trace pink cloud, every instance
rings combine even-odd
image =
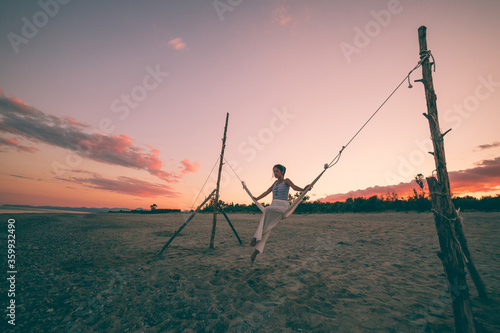
[[[476,192],[492,192],[500,190],[500,157],[495,157],[497,158],[481,161],[483,162],[478,163],[476,167],[464,170],[450,172],[449,175],[452,191],[454,195],[464,195]]]
[[[400,198],[403,198],[413,194],[413,189],[418,189],[418,185],[414,182],[409,183],[401,183],[397,185],[391,186],[376,186],[363,189],[356,190],[345,193],[330,195],[324,198],[318,199],[318,201],[323,202],[329,202],[344,201],[349,198],[363,197],[367,198],[372,196],[385,197],[389,196],[394,193],[397,193]]]
[[[297,20],[293,18],[290,13],[289,6],[286,0],[281,0],[276,6],[273,10],[273,17],[276,22],[278,22],[278,24],[282,26],[286,26],[290,24],[295,24]]]
[[[496,141],[491,144],[485,144],[477,146],[474,150],[482,150],[489,149],[493,148],[500,147],[500,142],[498,141]]]
[[[200,163],[197,162],[191,163],[189,160],[185,159],[181,161],[181,164],[183,164],[182,174],[191,173],[193,173],[197,171],[200,166]]]
[[[174,38],[168,42],[168,45],[174,49],[175,50],[184,50],[186,47],[187,46],[185,42],[183,42],[181,38]]]
[[[34,147],[30,147],[21,145],[17,140],[10,138],[1,138],[0,136],[0,146],[2,145],[15,148],[19,151],[21,151],[33,153],[37,151],[38,151],[38,149]]]
[[[169,186],[148,182],[133,178],[121,176],[116,179],[105,178],[97,174],[81,170],[76,170],[72,172],[83,174],[87,174],[90,176],[85,178],[80,177],[62,178],[58,178],[61,180],[78,184],[94,189],[114,192],[117,193],[143,197],[155,197],[164,196],[172,198],[180,197],[180,193],[176,192]]]
[[[163,162],[159,157],[160,151],[150,146],[146,148],[136,146],[131,138],[126,135],[108,135],[101,133],[90,133],[83,130],[89,126],[69,117],[60,118],[52,115],[48,115],[26,104],[22,104],[14,99],[0,96],[0,132],[13,134],[29,140],[63,148],[73,151],[81,157],[91,159],[103,163],[148,171],[151,174],[167,182],[177,182],[186,173],[196,169],[196,165],[182,162],[181,173],[167,171],[163,169]],[[24,147],[15,142],[4,139],[0,144],[16,147],[24,151],[33,151],[34,147]]]
[[[73,118],[68,116],[64,117],[64,119],[70,124],[74,126],[85,127],[90,127],[90,125],[88,124],[79,122]]]

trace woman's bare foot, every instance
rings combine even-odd
[[[253,263],[255,260],[257,256],[260,252],[258,250],[254,250],[253,254],[251,256],[251,262]]]
[[[256,245],[257,241],[256,238],[253,238],[251,242],[250,241],[250,246],[252,246],[252,247]]]

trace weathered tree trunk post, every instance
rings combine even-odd
[[[439,124],[437,114],[437,110],[435,101],[436,97],[433,90],[431,69],[429,64],[427,69],[422,68],[428,72],[425,75],[430,79],[430,86],[433,92],[428,94],[433,101],[431,104],[436,111],[432,116],[426,115],[429,121],[431,128],[431,133],[436,137],[435,141],[437,142],[438,150],[433,149],[440,152],[438,154],[434,153],[438,175],[441,185],[441,192],[437,188],[437,191],[431,191],[435,193],[447,193],[449,205],[451,208],[451,221],[453,221],[455,235],[459,242],[462,252],[465,257],[465,263],[478,292],[479,297],[483,299],[487,299],[486,287],[481,277],[474,264],[468,247],[468,243],[462,227],[462,222],[451,201],[451,194],[444,152],[444,147],[443,136],[451,130],[449,130],[443,134],[439,133]],[[426,44],[423,51],[421,47],[421,52],[427,53]],[[425,53],[420,55],[425,57]],[[423,33],[425,36],[425,31]]]
[[[455,321],[455,332],[475,332],[475,326],[466,278],[464,263],[465,257],[460,243],[456,236],[455,229],[455,221],[460,220],[451,200],[451,194],[445,156],[443,137],[446,133],[442,134],[439,126],[436,101],[436,96],[433,85],[430,57],[430,52],[427,48],[426,33],[426,26],[421,26],[418,30],[420,50],[420,57],[422,64],[422,73],[423,77],[421,81],[424,85],[428,111],[425,115],[429,122],[434,151],[433,153],[437,172],[437,179],[433,177],[427,178],[431,197],[436,227],[441,251],[438,255],[442,262],[446,275],[452,301]]]
[[[222,170],[224,159],[224,153],[225,147],[226,137],[228,122],[229,113],[227,113],[226,118],[224,133],[222,141],[222,145],[218,175],[216,186],[216,192],[213,201],[214,204],[213,223],[210,242],[210,248],[214,248],[214,243],[216,227],[218,209],[219,195],[219,189]]]

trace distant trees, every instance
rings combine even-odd
[[[293,204],[291,203],[301,195],[297,192],[296,192],[293,197],[291,194],[288,194],[288,202],[291,204]],[[302,203],[307,201],[311,198],[309,196],[305,195],[302,199]]]
[[[303,202],[295,209],[295,214],[312,214],[335,213],[362,213],[385,212],[391,211],[400,212],[414,211],[421,212],[431,212],[431,204],[427,195],[418,193],[416,190],[414,195],[402,200],[396,193],[390,193],[386,196],[372,196],[367,198],[361,197],[349,198],[344,202]],[[455,206],[463,211],[500,211],[500,195],[493,197],[489,196],[478,199],[470,196],[462,197],[456,197],[452,199]],[[261,213],[255,204],[248,205],[244,204],[227,203],[221,200],[219,203],[226,213]],[[213,212],[213,208],[212,204],[207,204],[200,212]]]
[[[417,190],[413,189],[413,196],[407,199],[410,204],[411,204],[412,208],[411,210],[415,210],[420,212],[427,211],[431,209],[431,204],[428,196],[426,196],[424,189],[424,178],[423,174],[416,174],[415,181],[418,185],[420,189],[418,193]]]
[[[301,204],[296,208],[295,213],[302,214],[345,213],[365,213],[395,211],[400,212],[414,211],[421,212],[430,212],[432,207],[429,196],[425,191],[424,186],[424,178],[423,174],[417,174],[414,180],[418,186],[418,189],[413,189],[413,195],[406,198],[400,198],[398,194],[393,191],[388,192],[386,196],[377,196],[348,198],[343,202],[309,202],[309,196],[304,197]],[[487,196],[479,199],[471,196],[451,198],[455,206],[463,211],[500,211],[500,194],[495,197]],[[226,203],[219,199],[220,206],[228,213],[260,213],[258,207],[254,204],[247,205],[243,204]],[[200,212],[213,212],[213,203],[208,203]],[[290,203],[300,196],[298,192],[293,196],[289,194],[288,199]]]
[[[226,213],[260,213],[260,210],[254,203],[250,205],[235,203],[237,204],[231,203],[229,204],[221,200],[219,200],[219,204],[223,209]],[[200,211],[203,212],[214,212],[213,201],[211,201],[203,207]]]
[[[153,205],[150,205],[151,210],[149,211],[139,208],[134,210],[128,211],[121,210],[119,211],[109,211],[109,213],[123,213],[144,214],[156,214],[175,213],[179,213],[182,211],[179,209],[158,209],[156,204],[151,204]]]

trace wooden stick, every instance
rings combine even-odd
[[[468,247],[468,243],[465,235],[463,231],[462,222],[458,215],[454,221],[454,230],[458,240],[460,243],[462,251],[466,259],[466,266],[475,285],[478,292],[479,297],[484,300],[488,299],[485,283],[481,277],[475,266],[471,255]]]
[[[194,217],[197,213],[215,193],[217,189],[214,189],[207,198],[203,201],[201,205],[199,205],[196,209],[191,215],[181,226],[174,234],[169,240],[157,254],[157,255],[161,255],[174,239],[182,230]]]
[[[222,141],[222,147],[221,151],[219,168],[215,194],[214,203],[213,223],[210,241],[210,248],[214,248],[214,243],[216,227],[217,217],[218,204],[219,198],[219,192],[220,182],[224,157],[224,153],[225,147],[226,137],[228,122],[229,113],[227,113],[226,118],[224,133]]]
[[[233,226],[228,217],[218,202],[218,206],[220,210],[223,214],[226,219],[232,230],[236,236],[240,244],[242,244],[242,242],[234,227]]]
[[[441,251],[439,255],[445,271],[452,300],[455,322],[455,332],[475,332],[475,326],[464,266],[464,255],[460,243],[457,239],[452,221],[457,218],[455,209],[451,200],[450,187],[446,163],[443,138],[439,128],[435,91],[433,86],[431,64],[429,60],[426,37],[426,27],[422,26],[418,29],[420,52],[420,56],[422,63],[422,72],[428,111],[428,119],[434,150],[434,156],[438,179],[431,177],[427,178],[434,213],[435,223],[438,235]]]

